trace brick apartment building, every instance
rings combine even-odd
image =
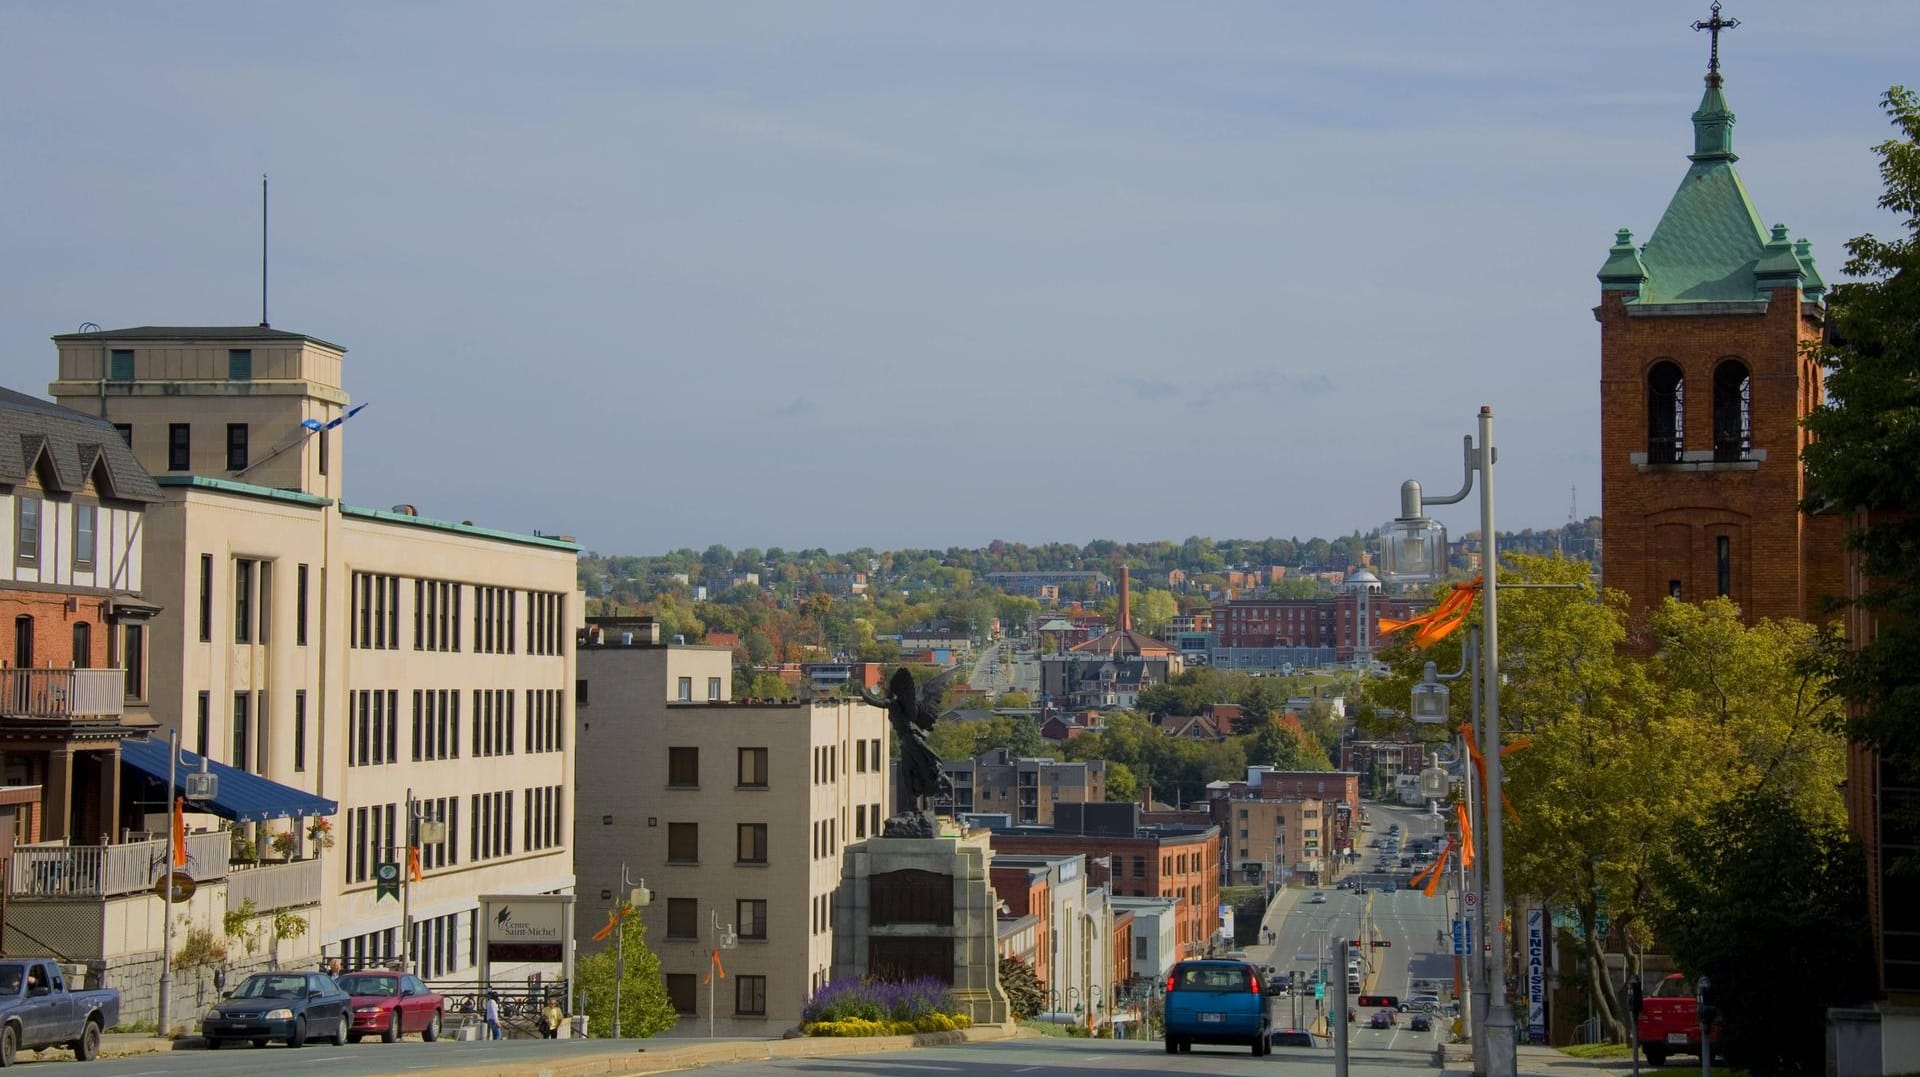
[[[1369,624],[1364,639],[1377,641],[1380,618],[1405,619],[1429,606],[1427,598],[1365,594],[1354,588],[1332,596],[1298,599],[1249,598],[1231,600],[1213,607],[1213,620],[1220,648],[1271,648],[1280,647],[1333,648],[1338,661],[1349,661],[1362,642],[1360,604],[1364,596]]]

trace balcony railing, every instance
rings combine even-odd
[[[62,897],[101,898],[149,889],[171,864],[171,853],[164,839],[103,846],[33,845],[15,846],[8,879],[9,893],[17,897]],[[217,879],[228,874],[229,836],[225,831],[187,834],[188,865],[182,869],[198,881]]]
[[[236,868],[227,877],[229,910],[238,909],[246,900],[252,900],[256,912],[266,912],[319,902],[322,879],[320,859],[310,859],[243,869]]]
[[[63,720],[116,720],[124,713],[125,673],[117,669],[0,669],[0,711],[11,717]]]

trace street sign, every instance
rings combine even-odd
[[[1326,985],[1324,982],[1316,982],[1314,986],[1314,997],[1317,1001],[1325,999]]]
[[[1471,935],[1472,921],[1463,919],[1455,919],[1452,923],[1452,953],[1457,956],[1465,956],[1471,953]]]
[[[1463,896],[1463,904],[1466,910],[1470,912],[1476,910],[1479,903],[1479,896],[1477,892],[1472,890],[1467,890]]]

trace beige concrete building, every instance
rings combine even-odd
[[[1270,797],[1242,794],[1212,798],[1209,803],[1222,833],[1232,883],[1257,884],[1272,882],[1296,885],[1319,885],[1329,868],[1331,826],[1326,803],[1311,797]]]
[[[313,837],[298,821],[257,824],[256,838],[289,833],[294,855],[323,861],[317,940],[327,953],[367,961],[412,956],[423,977],[469,976],[481,954],[477,895],[564,892],[571,889],[572,732],[577,546],[563,540],[427,519],[405,505],[391,511],[345,505],[341,445],[349,399],[342,385],[343,349],[312,337],[264,328],[145,328],[60,336],[56,400],[113,422],[163,490],[145,519],[146,594],[164,610],[150,630],[150,710],[160,726],[179,731],[182,747],[340,804],[328,838]],[[409,803],[435,840],[421,842],[420,873],[402,901],[376,894],[381,863],[407,864]],[[497,963],[496,976],[520,971]]]
[[[751,704],[731,699],[731,654],[727,648],[662,644],[649,622],[594,619],[579,650],[579,783],[575,835],[584,898],[575,931],[582,954],[606,945],[588,939],[623,888],[620,868],[654,895],[641,914],[685,1033],[705,1035],[711,1025],[723,1035],[774,1035],[798,1023],[804,999],[826,979],[833,961],[832,906],[843,848],[878,832],[887,804],[888,727],[884,711],[853,699]],[[719,953],[727,977],[705,984],[714,951],[730,927],[736,945]]]

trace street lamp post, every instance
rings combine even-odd
[[[1493,474],[1496,454],[1492,441],[1492,408],[1482,405],[1478,417],[1478,445],[1471,435],[1464,439],[1464,484],[1455,495],[1424,499],[1437,505],[1462,502],[1474,488],[1474,471],[1479,473],[1480,526],[1482,541],[1483,660],[1481,664],[1485,722],[1481,732],[1488,807],[1485,813],[1487,876],[1485,914],[1495,928],[1489,939],[1493,951],[1488,974],[1489,1008],[1482,1026],[1487,1077],[1515,1077],[1516,1065],[1516,1020],[1506,990],[1508,942],[1502,922],[1504,908],[1503,839],[1499,795],[1502,785],[1498,642],[1498,571]],[[1420,483],[1409,480],[1401,486],[1401,515],[1383,530],[1383,567],[1387,578],[1408,582],[1439,579],[1444,573],[1446,554],[1445,529],[1425,515]]]

